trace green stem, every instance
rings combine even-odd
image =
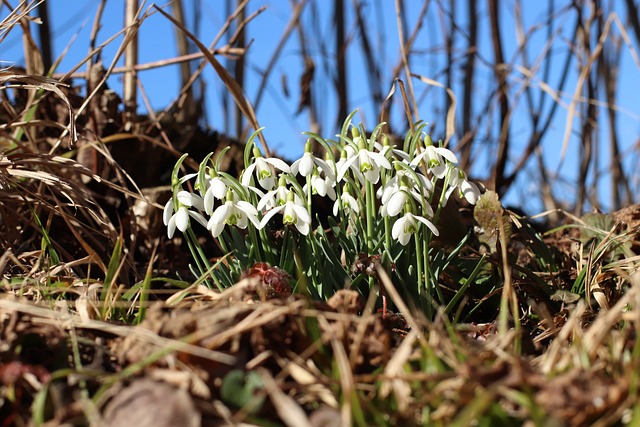
[[[428,286],[428,282],[426,287],[424,281],[425,278],[423,274],[424,273],[425,259],[423,252],[423,243],[419,237],[420,235],[418,232],[414,237],[415,246],[416,252],[416,266],[417,270],[418,290],[418,296],[422,295],[422,290],[426,288],[426,300],[427,304],[426,309],[428,319],[432,319],[433,310],[430,290]]]
[[[365,210],[366,232],[367,255],[373,255],[374,243],[373,244],[374,223],[376,219],[375,212],[375,196],[372,182],[367,181],[365,185],[366,185]]]
[[[391,224],[391,220],[389,216],[384,216],[384,227],[385,245],[385,249],[383,253],[383,266],[386,271],[390,271],[391,261],[392,238],[391,234],[392,228]]]
[[[211,276],[219,290],[224,290],[223,286],[212,272],[212,266],[202,248],[198,243],[197,238],[191,228],[188,228],[185,232],[187,239],[187,244],[201,276],[210,272]],[[208,280],[203,281],[207,287],[211,289],[213,284]]]

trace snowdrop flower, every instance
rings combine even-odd
[[[419,165],[421,161],[425,161],[427,169],[431,171],[439,180],[445,177],[448,169],[446,160],[451,163],[456,163],[459,161],[453,152],[443,147],[438,147],[434,146],[429,135],[426,135],[425,140],[425,147],[412,161],[410,165],[414,168]]]
[[[314,156],[311,150],[311,141],[309,140],[305,145],[305,150],[303,156],[291,165],[291,171],[295,176],[299,172],[301,176],[306,177],[313,172],[315,167],[320,168],[329,179],[335,180],[335,173],[333,168],[324,160]]]
[[[408,154],[404,151],[399,149],[393,148],[387,135],[383,133],[382,138],[382,145],[378,142],[374,142],[374,148],[378,150],[382,154],[386,157],[389,158],[393,156],[407,163],[410,163],[410,158]]]
[[[236,226],[244,230],[248,225],[249,220],[256,228],[260,228],[260,224],[257,218],[258,212],[254,206],[248,202],[239,199],[232,189],[228,189],[226,197],[226,202],[215,210],[211,216],[207,224],[207,229],[211,231],[213,237],[218,237],[221,233],[225,225]]]
[[[224,179],[221,177],[212,169],[210,175],[206,177],[206,181],[207,188],[204,195],[204,209],[207,215],[211,215],[213,211],[214,203],[215,199],[219,200],[223,200],[225,199],[228,187]]]
[[[342,179],[350,167],[354,172],[363,174],[367,181],[375,184],[379,181],[381,168],[390,169],[392,168],[391,164],[387,158],[381,153],[367,150],[366,145],[363,138],[359,136],[359,132],[357,128],[353,128],[354,140],[358,147],[358,152],[353,156],[347,159],[341,166],[341,168],[338,172],[338,182]]]
[[[398,166],[395,166],[398,168],[395,175],[389,180],[385,186],[378,189],[375,195],[381,199],[381,206],[380,211],[383,216],[394,216],[400,213],[407,202],[410,195],[421,204],[423,197],[428,198],[433,186],[429,180],[423,175],[418,172],[415,172],[419,182],[415,182],[414,176]],[[427,204],[425,204],[426,213],[429,217],[433,215],[431,207]]]
[[[332,200],[336,200],[336,193],[334,189],[335,181],[327,177],[322,179],[316,168],[313,173],[310,181],[312,194],[317,194],[322,197],[328,196]],[[306,193],[308,190],[308,184],[305,184],[303,189]]]
[[[405,214],[395,222],[392,228],[392,237],[404,246],[406,246],[412,235],[418,231],[421,223],[425,225],[432,231],[434,235],[438,236],[439,232],[433,223],[424,217],[412,214],[408,209]]]
[[[449,181],[449,187],[445,194],[445,204],[456,188],[458,188],[460,197],[464,197],[470,204],[475,205],[480,195],[480,191],[475,183],[468,181],[467,177],[463,170],[456,166],[452,166],[449,172],[450,176]]]
[[[311,218],[306,208],[302,204],[295,201],[295,193],[290,189],[287,198],[287,200],[284,205],[278,206],[273,208],[265,214],[260,223],[260,227],[264,227],[275,214],[282,212],[283,214],[283,224],[288,225],[293,224],[301,234],[307,236],[310,230]]]
[[[182,232],[186,231],[190,224],[189,216],[193,218],[201,224],[206,227],[207,223],[206,219],[198,212],[187,209],[190,207],[194,207],[199,210],[203,210],[204,206],[203,199],[199,196],[182,190],[176,194],[177,206],[174,205],[174,197],[170,198],[164,207],[163,216],[163,222],[167,228],[167,235],[170,240],[173,236],[176,228]]]
[[[335,170],[337,174],[337,181],[341,181],[345,174],[349,167],[344,167],[344,172],[340,176],[340,172],[347,161],[348,161],[357,154],[356,150],[352,147],[351,143],[343,147],[341,151],[340,158],[335,164]],[[364,185],[365,180],[364,176],[360,170],[356,168],[352,168],[353,175],[357,178],[360,183]]]
[[[276,185],[276,178],[274,172],[274,168],[287,173],[290,173],[290,168],[283,160],[276,158],[264,158],[258,148],[254,147],[253,152],[254,158],[254,162],[245,169],[242,175],[242,185],[247,186],[250,184],[251,178],[254,171],[260,186],[266,190],[272,190]]]
[[[290,191],[287,185],[285,176],[281,176],[278,182],[278,186],[274,189],[261,196],[257,206],[258,211],[264,212],[273,208],[286,204]],[[294,192],[294,202],[301,205],[303,204],[302,199]],[[257,189],[253,190],[258,193]]]
[[[350,193],[350,186],[347,182],[343,188],[340,199],[335,201],[333,208],[333,212],[334,216],[337,216],[339,211],[340,205],[342,203],[343,208],[352,213],[359,214],[360,210],[359,207],[358,202]]]

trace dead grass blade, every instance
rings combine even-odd
[[[200,50],[207,59],[230,92],[236,103],[249,122],[252,127],[256,130],[260,128],[255,112],[253,108],[244,95],[242,88],[236,80],[231,75],[217,60],[211,52],[192,33],[168,14],[158,7],[154,5],[155,9],[158,11],[188,36]],[[271,157],[271,153],[264,137],[261,133],[257,133],[267,157]]]
[[[270,374],[268,370],[261,368],[258,371],[263,381],[268,396],[275,408],[282,421],[286,426],[293,427],[312,427],[312,424],[302,408],[290,397],[283,392]]]
[[[437,87],[445,89],[450,100],[450,105],[447,111],[446,120],[446,135],[444,143],[445,148],[448,145],[451,139],[455,134],[455,120],[457,103],[457,99],[453,90],[434,80],[420,75],[414,74],[412,76],[416,77],[421,81],[426,84]]]
[[[67,108],[69,116],[69,123],[67,128],[70,135],[70,145],[77,141],[75,114],[70,102],[64,93],[57,86],[68,86],[68,85],[54,79],[42,76],[25,74],[13,72],[9,69],[0,70],[0,90],[11,87],[26,89],[32,89],[53,92],[63,101]],[[30,117],[24,120],[29,121]],[[15,137],[16,141],[20,138]],[[10,84],[5,85],[6,82]]]

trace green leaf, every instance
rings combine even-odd
[[[239,369],[230,372],[224,377],[220,391],[221,398],[224,402],[237,408],[241,408],[252,414],[256,413],[262,408],[266,395],[263,391],[264,384],[259,374],[253,371],[245,372]]]

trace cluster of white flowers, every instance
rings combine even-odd
[[[434,213],[431,204],[436,181],[441,180],[442,195],[439,201],[443,206],[455,191],[473,205],[480,194],[478,187],[467,179],[466,174],[458,167],[456,155],[446,148],[434,146],[429,137],[424,134],[414,153],[408,153],[390,146],[386,137],[382,143],[367,139],[354,126],[351,139],[344,137],[337,162],[330,151],[323,160],[312,153],[310,141],[306,144],[303,156],[290,165],[278,158],[264,158],[260,150],[253,145],[251,162],[242,173],[239,181],[217,170],[207,159],[201,164],[200,173],[188,175],[174,182],[174,195],[164,208],[164,220],[170,239],[177,229],[183,232],[190,226],[190,217],[204,226],[217,238],[227,225],[245,229],[250,223],[257,229],[263,228],[278,214],[282,214],[282,223],[286,226],[294,226],[303,236],[310,234],[312,219],[311,194],[327,197],[333,201],[333,215],[345,218],[360,214],[364,209],[364,187],[377,185],[376,197],[380,200],[378,214],[394,219],[391,236],[405,246],[423,224],[435,235],[439,233],[433,222]],[[196,194],[183,190],[184,184],[194,178]],[[299,185],[297,175],[304,177],[305,185]]]

